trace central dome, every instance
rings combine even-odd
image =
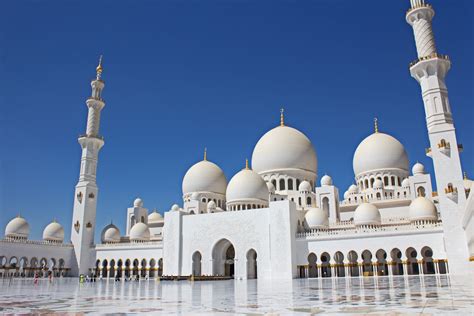
[[[354,173],[356,177],[360,174],[371,171],[387,169],[400,169],[408,172],[409,165],[408,161],[408,157],[404,147],[397,139],[387,134],[376,132],[366,138],[360,143],[355,152],[353,159],[353,165]]]
[[[273,170],[286,169],[300,169],[311,172],[316,174],[317,170],[317,159],[315,150],[310,140],[301,132],[293,128],[286,126],[279,126],[269,131],[264,135],[260,139],[255,146],[252,157],[252,169],[259,173]]]
[[[211,162],[206,160],[202,160],[191,167],[186,173],[183,179],[182,186],[183,194],[186,194],[194,192],[211,192],[221,194],[225,194],[227,185],[227,181],[222,169],[215,164]]]

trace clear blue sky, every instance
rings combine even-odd
[[[78,178],[80,154],[77,136],[85,131],[86,111],[85,100],[90,94],[90,81],[94,76],[99,54],[104,54],[105,107],[102,113],[101,133],[107,141],[100,154],[98,170],[99,197],[96,236],[112,218],[124,232],[125,212],[136,196],[142,197],[146,207],[164,212],[174,203],[181,203],[181,180],[188,167],[202,158],[203,148],[207,146],[209,159],[221,165],[229,180],[243,165],[260,136],[278,124],[280,107],[284,104],[287,124],[303,131],[313,142],[318,155],[320,175],[330,174],[342,193],[353,181],[352,155],[359,142],[373,131],[373,117],[378,116],[381,130],[398,138],[407,148],[411,165],[419,159],[431,172],[433,163],[424,154],[428,141],[419,86],[409,75],[408,63],[417,57],[411,27],[403,20],[410,1],[349,0],[273,1],[230,0],[226,1],[2,1],[0,25],[0,58],[1,148],[0,226],[2,230],[8,221],[19,212],[29,220],[32,231],[31,238],[39,239],[44,226],[54,218],[64,225],[69,240],[74,188]],[[434,26],[439,52],[449,54],[453,62],[447,81],[459,142],[464,144],[463,167],[474,177],[473,102],[473,0],[450,1],[430,0],[436,11]]]

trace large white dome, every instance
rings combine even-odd
[[[130,240],[135,241],[145,241],[150,239],[150,233],[149,229],[147,225],[141,222],[134,224],[133,226],[130,230]]]
[[[306,213],[304,218],[307,228],[312,229],[320,229],[327,228],[328,226],[328,217],[325,211],[319,208],[317,208],[311,207]]]
[[[102,242],[107,243],[121,242],[120,241],[120,232],[118,228],[114,225],[111,223],[104,228],[102,235]]]
[[[428,199],[424,197],[418,197],[412,201],[409,207],[409,212],[410,220],[413,221],[422,220],[435,221],[438,219],[436,207],[433,202]]]
[[[381,215],[378,209],[375,205],[368,203],[364,202],[357,207],[354,214],[354,223],[356,226],[367,225],[380,225],[381,223]]]
[[[57,242],[63,242],[64,240],[64,230],[62,226],[58,223],[55,221],[52,222],[46,226],[43,232],[43,240]]]
[[[269,193],[268,188],[266,183],[260,175],[254,171],[249,169],[244,169],[239,172],[231,179],[227,188],[226,199],[228,203],[235,201],[250,200],[254,199],[266,201],[268,202],[269,197]]]
[[[221,194],[225,194],[227,185],[227,181],[223,171],[220,167],[213,163],[207,160],[203,160],[193,165],[186,173],[183,179],[182,186],[183,194],[195,192],[211,192]]]
[[[5,229],[5,237],[22,238],[28,238],[29,232],[29,225],[27,221],[22,217],[21,216],[17,216],[8,223]]]
[[[316,174],[317,170],[317,159],[315,150],[310,140],[301,132],[293,128],[286,126],[279,126],[269,131],[264,135],[260,139],[255,146],[252,157],[252,169],[259,173],[267,171],[283,169],[299,169],[312,172]]]
[[[357,176],[362,173],[374,170],[395,169],[409,170],[408,157],[403,145],[396,139],[388,134],[380,133],[374,133],[363,140],[356,149],[353,159],[353,164],[354,174]]]

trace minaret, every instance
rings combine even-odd
[[[437,53],[432,25],[432,19],[434,15],[433,7],[422,0],[411,0],[411,6],[406,15],[406,20],[413,28],[418,58],[410,64],[410,74],[420,83],[425,111],[430,147],[427,151],[427,155],[433,159],[434,168],[439,200],[440,213],[443,222],[444,238],[450,273],[462,273],[468,271],[469,257],[466,236],[462,226],[462,219],[466,205],[466,198],[464,191],[461,165],[459,153],[463,146],[458,145],[448,96],[448,92],[445,82],[445,77],[451,66],[448,56]]]
[[[91,82],[92,94],[86,101],[88,109],[87,125],[85,134],[79,136],[78,141],[81,146],[82,151],[79,180],[75,188],[73,218],[71,232],[71,240],[74,247],[77,269],[76,273],[81,274],[89,273],[89,268],[93,268],[95,259],[94,240],[94,233],[96,222],[96,211],[98,192],[98,188],[96,182],[96,174],[99,152],[104,144],[103,138],[99,135],[100,115],[105,103],[101,95],[104,87],[104,83],[101,79],[102,71],[102,55],[96,70],[96,78]]]

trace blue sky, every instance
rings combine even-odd
[[[428,141],[419,86],[409,75],[408,63],[417,57],[411,27],[403,20],[410,1],[363,1],[335,0],[269,1],[227,0],[220,1],[3,1],[0,23],[1,140],[0,191],[0,228],[19,212],[30,221],[32,239],[40,239],[43,227],[54,218],[64,225],[69,240],[74,188],[78,178],[80,154],[77,136],[85,131],[87,109],[84,102],[90,93],[90,80],[94,77],[98,56],[104,53],[105,107],[102,113],[101,132],[106,141],[99,158],[98,175],[99,195],[96,236],[111,219],[124,231],[125,211],[137,195],[143,199],[146,207],[164,212],[174,203],[181,202],[181,180],[188,167],[202,158],[203,148],[208,147],[208,158],[221,166],[229,179],[244,166],[245,158],[250,157],[255,144],[264,133],[278,124],[280,107],[284,105],[287,125],[298,128],[313,141],[319,160],[318,174],[330,174],[342,193],[353,182],[352,155],[359,142],[373,131],[373,117],[378,116],[380,130],[396,137],[405,145],[411,164],[420,160],[430,172],[433,164],[424,154]],[[447,81],[459,142],[464,145],[463,166],[472,177],[474,168],[473,113],[473,2],[431,0],[436,12],[434,27],[439,52],[449,54],[453,62]]]

